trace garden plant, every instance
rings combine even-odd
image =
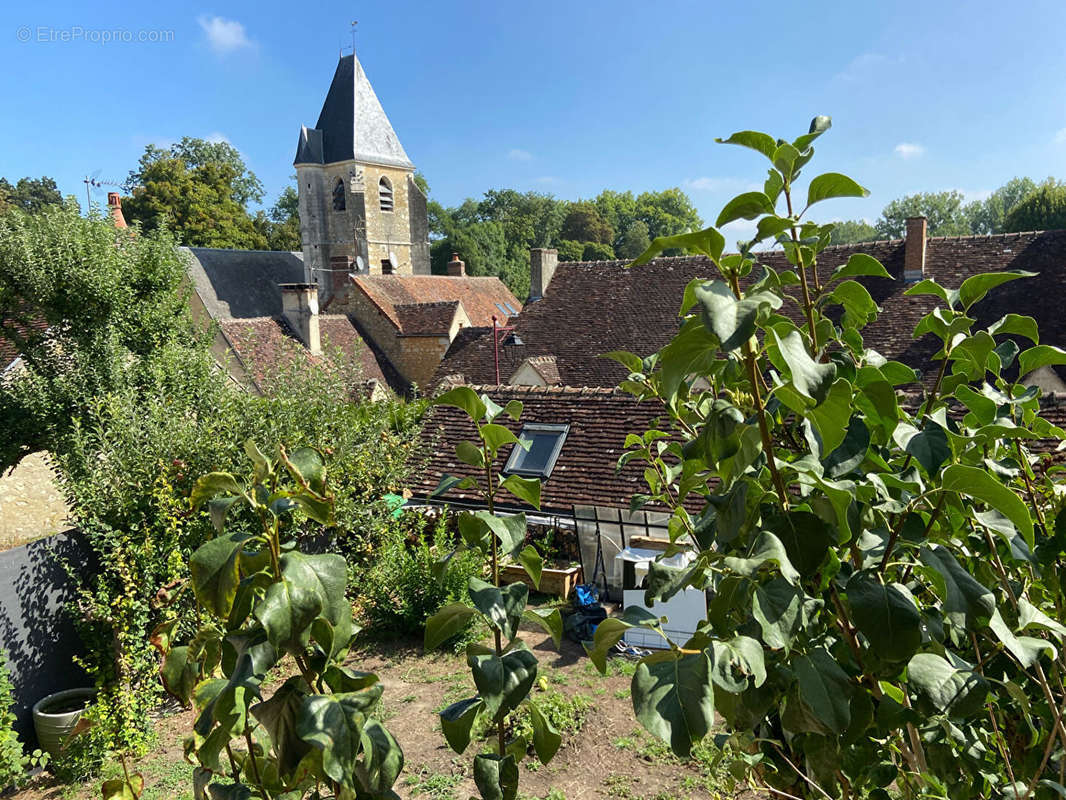
[[[723,140],[764,156],[770,166],[763,190],[743,193],[726,204],[713,228],[654,241],[633,269],[670,247],[706,255],[712,273],[686,287],[677,336],[652,357],[612,353],[631,373],[620,386],[637,397],[664,406],[659,428],[630,436],[621,463],[642,465],[647,488],[632,504],[668,507],[670,540],[696,554],[687,569],[652,563],[645,600],[662,602],[687,586],[711,590],[707,619],[694,636],[642,660],[632,680],[633,707],[640,722],[682,756],[712,731],[716,713],[726,726],[717,738],[736,776],[781,797],[1066,797],[1066,661],[1062,565],[1066,528],[1058,470],[1029,449],[1036,440],[1060,440],[1065,434],[1040,416],[1040,393],[1017,379],[1043,366],[1066,363],[1066,351],[1041,343],[1034,319],[1013,312],[979,326],[976,311],[989,292],[1028,273],[1000,272],[973,275],[953,289],[922,279],[905,292],[934,299],[912,334],[938,340],[935,374],[923,376],[865,346],[861,331],[880,311],[860,278],[894,280],[880,263],[853,247],[832,271],[819,263],[834,228],[807,218],[821,201],[868,194],[856,181],[832,171],[810,179],[804,196],[796,186],[830,120],[820,116],[792,142],[745,130]],[[599,626],[589,652],[601,667],[610,648],[631,625],[661,628],[657,615],[635,607]],[[739,219],[753,220],[757,233],[728,255],[720,228]],[[790,266],[779,270],[759,262],[759,244],[782,248]]]
[[[383,691],[377,676],[345,665],[356,630],[346,592],[347,570],[344,557],[333,554],[306,554],[296,547],[293,535],[302,522],[327,526],[333,522],[333,498],[327,489],[325,460],[316,449],[304,447],[289,453],[282,447],[269,459],[250,440],[245,448],[255,467],[246,481],[224,472],[212,472],[199,478],[190,497],[194,510],[206,504],[218,534],[195,550],[189,562],[189,585],[197,600],[199,627],[187,645],[173,643],[180,620],[171,620],[156,630],[152,641],[166,654],[161,673],[166,689],[184,704],[193,703],[198,715],[186,746],[187,758],[194,762],[194,798],[373,798],[394,796],[391,788],[403,766],[403,752],[385,726],[373,716]],[[266,697],[262,686],[268,672],[284,661],[295,673]],[[244,512],[258,523],[255,533],[226,523]],[[170,590],[176,597],[184,586]]]
[[[486,510],[461,512],[458,521],[460,536],[459,550],[476,552],[487,561],[491,582],[472,576],[468,583],[468,601],[448,604],[426,622],[425,650],[432,650],[465,630],[476,616],[493,632],[493,646],[470,643],[465,652],[478,694],[448,706],[440,714],[441,728],[448,743],[460,755],[470,744],[472,732],[486,725],[494,733],[487,741],[488,751],[474,755],[473,778],[483,800],[514,800],[518,793],[519,764],[531,746],[540,762],[546,764],[553,758],[561,743],[561,735],[529,694],[537,679],[538,659],[517,634],[522,619],[538,624],[551,634],[558,648],[563,632],[559,609],[526,609],[529,587],[521,582],[500,586],[500,567],[506,558],[521,562],[533,585],[538,587],[544,562],[534,546],[526,544],[527,524],[525,513],[496,515],[499,498],[505,492],[539,510],[541,489],[539,480],[500,474],[493,466],[499,450],[507,445],[524,446],[509,428],[496,421],[505,415],[517,422],[522,411],[522,403],[513,399],[502,408],[485,394],[479,395],[467,387],[459,387],[440,396],[436,403],[458,407],[466,413],[476,429],[477,441],[461,441],[456,448],[458,458],[478,471],[481,478],[444,476],[435,494],[454,488],[472,488],[483,497]],[[515,728],[511,712],[528,709],[528,735]]]

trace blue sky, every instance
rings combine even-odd
[[[352,19],[358,19],[357,52],[405,148],[431,184],[433,198],[450,205],[491,188],[535,189],[567,198],[590,197],[604,188],[641,190],[682,186],[710,221],[728,198],[764,179],[760,156],[713,143],[713,138],[749,127],[792,138],[817,114],[831,114],[835,128],[819,142],[818,171],[846,171],[872,190],[872,198],[826,206],[828,217],[875,217],[888,200],[915,191],[957,189],[978,198],[1016,175],[1066,177],[1065,4],[1059,0],[936,2],[630,2],[621,0],[454,2],[275,3],[261,1],[218,4],[77,3],[5,4],[0,13],[0,79],[8,123],[0,127],[0,176],[49,175],[84,202],[84,174],[122,181],[148,143],[168,143],[183,136],[224,137],[238,148],[266,186],[268,205],[288,181],[300,123],[314,125]],[[114,30],[165,39],[159,42],[101,41]]]

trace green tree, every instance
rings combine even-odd
[[[774,796],[814,798],[1041,798],[1058,796],[1066,687],[1063,566],[1066,522],[1053,456],[1031,452],[1029,442],[1066,439],[1066,432],[1040,416],[1039,393],[1014,378],[1046,365],[1066,363],[1066,350],[1040,343],[1034,319],[1012,313],[986,326],[972,310],[1000,284],[1032,277],[1026,271],[978,273],[949,288],[927,279],[907,289],[930,308],[913,333],[930,338],[940,367],[917,401],[903,403],[904,389],[922,386],[917,371],[880,355],[863,341],[863,330],[880,312],[862,279],[891,278],[881,263],[860,251],[832,267],[819,261],[832,232],[807,213],[825,200],[868,194],[855,180],[832,171],[798,181],[830,119],[817,116],[807,132],[790,141],[747,129],[720,141],[748,148],[771,166],[765,190],[745,193],[727,203],[712,228],[654,242],[635,269],[670,245],[705,254],[711,275],[687,286],[679,307],[679,333],[656,354],[611,353],[629,371],[624,390],[665,410],[655,429],[629,435],[620,462],[643,472],[644,483],[630,505],[668,508],[670,544],[693,555],[686,567],[651,562],[642,603],[599,625],[588,653],[598,669],[627,629],[637,626],[663,632],[660,604],[684,589],[711,590],[705,619],[694,633],[641,660],[630,683],[638,721],[682,758],[721,720],[726,729],[716,737],[733,775],[742,775]],[[754,220],[756,236],[728,255],[720,228],[738,219]],[[757,244],[778,241],[788,262],[776,267],[758,264]]]
[[[636,217],[647,224],[650,238],[655,238],[675,235],[700,229],[703,223],[690,198],[679,188],[675,187],[657,192],[644,192],[636,197]],[[676,247],[666,254],[681,254],[672,252]]]
[[[281,251],[298,251],[301,247],[299,204],[298,192],[295,186],[290,185],[284,189],[268,213],[258,211],[254,219],[256,228],[267,240],[267,249]]]
[[[587,261],[608,260],[612,260],[616,257],[613,248],[608,244],[597,242],[585,242],[583,247],[582,256],[582,260]]]
[[[558,236],[562,239],[573,240],[583,242],[594,242],[610,245],[614,242],[615,231],[600,214],[595,205],[588,202],[579,202],[570,204],[569,209],[562,223]]]
[[[1066,185],[1049,179],[1018,203],[1006,216],[1003,226],[1004,232],[1062,229],[1066,228]]]
[[[124,214],[130,222],[140,222],[145,229],[154,230],[165,224],[185,245],[228,248],[263,249],[270,245],[262,223],[259,227],[247,210],[248,203],[262,201],[263,191],[260,181],[246,166],[239,152],[227,142],[210,142],[202,139],[187,137],[166,150],[149,144],[139,162],[138,168],[130,172],[126,186],[132,194],[123,203]]]
[[[556,243],[556,247],[558,254],[558,258],[560,262],[571,262],[583,260],[584,256],[585,247],[584,243],[578,241],[562,239]]]
[[[63,200],[56,183],[52,178],[46,176],[36,179],[25,177],[21,178],[13,185],[4,178],[0,178],[0,211],[10,208],[17,208],[30,213],[37,213],[47,207],[61,204]]]
[[[611,190],[604,190],[592,201],[602,217],[612,228],[617,233],[622,233],[627,230],[633,222],[637,221],[637,203],[632,191],[619,192]],[[615,242],[616,249],[620,242]]]
[[[922,216],[926,217],[928,226],[927,231],[929,236],[951,236],[968,235],[972,232],[970,222],[964,210],[964,196],[959,192],[954,190],[932,193],[919,193],[899,198],[886,205],[875,225],[878,237],[888,239],[898,239],[906,235],[906,218]]]
[[[1036,183],[1028,177],[1021,178],[1015,177],[996,190],[985,200],[975,201],[967,205],[964,210],[969,217],[972,234],[994,234],[1004,232],[1007,215],[1027,196],[1037,189]]]
[[[642,220],[634,220],[627,225],[615,248],[617,256],[621,258],[636,258],[650,246],[649,226]]]
[[[831,235],[832,244],[842,244],[855,243],[874,240],[878,238],[878,232],[876,228],[864,220],[847,220],[836,223]]]

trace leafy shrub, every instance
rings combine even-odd
[[[390,634],[422,634],[428,618],[445,605],[465,596],[469,578],[482,576],[482,563],[477,554],[469,551],[456,554],[439,571],[436,564],[455,548],[455,535],[449,529],[449,516],[443,513],[433,518],[417,512],[409,512],[385,524],[378,538],[373,556],[353,576],[360,613],[370,631]]]
[[[0,651],[0,789],[19,784],[24,774],[24,761],[23,746],[14,729],[16,719],[12,709],[14,703],[13,688],[7,664],[6,656]]]
[[[647,490],[632,500],[671,508],[670,538],[695,550],[695,560],[684,569],[651,563],[646,598],[657,603],[686,587],[713,590],[706,620],[691,639],[641,661],[632,677],[631,694],[639,722],[683,757],[709,733],[717,712],[727,727],[717,742],[734,756],[737,771],[773,795],[858,798],[1061,797],[1066,686],[1063,563],[1066,535],[1059,467],[1052,468],[1027,446],[1034,440],[1063,440],[1066,432],[1041,417],[1039,391],[1014,380],[1048,364],[1066,364],[1066,350],[1040,343],[1033,318],[1011,313],[985,327],[973,309],[998,285],[1029,276],[1021,272],[977,273],[951,289],[927,278],[905,292],[934,299],[913,334],[937,342],[939,370],[919,397],[901,390],[920,385],[914,369],[883,357],[864,343],[861,331],[880,311],[859,277],[892,278],[878,261],[857,251],[833,271],[817,264],[833,230],[806,218],[808,208],[829,198],[866,195],[861,185],[836,172],[811,178],[805,201],[797,198],[796,181],[830,120],[820,117],[792,143],[753,130],[736,133],[725,142],[751,148],[771,162],[764,190],[745,193],[727,203],[715,225],[753,219],[756,236],[730,255],[718,228],[654,241],[635,268],[665,248],[682,246],[705,254],[717,275],[692,281],[681,300],[679,333],[655,355],[613,354],[631,373],[622,388],[664,406],[660,428],[629,436],[623,462],[642,465]],[[598,627],[590,654],[601,670],[610,647],[633,625],[661,629],[659,616],[634,606]],[[755,246],[765,240],[777,241],[789,264],[779,269],[761,262]]]

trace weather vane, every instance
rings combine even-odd
[[[351,43],[350,47],[353,54],[355,53],[355,44],[357,28],[358,21],[351,21],[350,26]],[[343,53],[343,45],[341,48],[342,55]]]

